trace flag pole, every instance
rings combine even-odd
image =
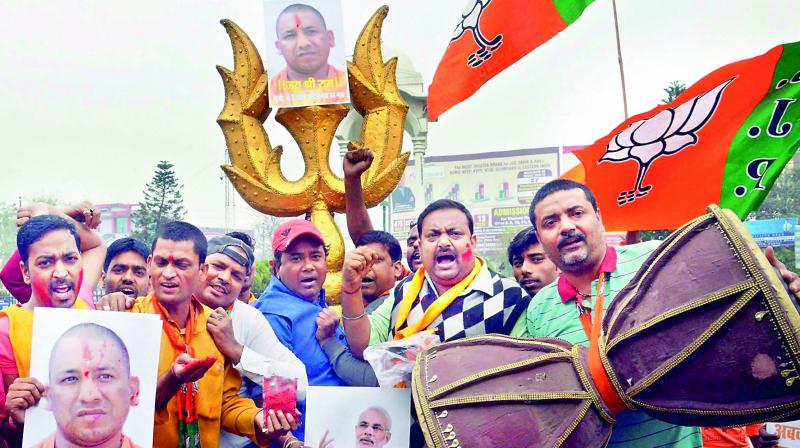
[[[624,115],[625,120],[629,119],[624,69],[621,48],[616,0],[612,0],[615,33],[618,59],[622,91],[622,95]],[[633,244],[641,242],[641,231],[637,230],[631,230],[626,232],[625,240],[624,244]]]
[[[620,35],[619,31],[617,9],[616,4],[616,0],[612,0],[613,13],[618,59],[622,90],[622,95],[625,121],[629,118],[628,111],[626,88],[624,71],[620,40]]]

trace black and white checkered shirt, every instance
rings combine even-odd
[[[437,334],[443,342],[466,337],[491,333],[510,334],[520,318],[525,315],[531,297],[512,279],[506,278],[491,270],[484,263],[478,274],[472,282],[433,322],[428,328],[437,328]],[[409,276],[397,284],[384,304],[370,316],[372,328],[370,344],[382,342],[393,338],[400,303],[406,290],[410,285],[413,276]],[[426,272],[422,288],[409,313],[406,323],[414,323],[421,319],[425,311],[439,295]],[[385,307],[391,307],[390,320],[388,311]]]

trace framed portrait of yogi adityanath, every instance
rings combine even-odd
[[[383,389],[375,387],[336,387],[312,386],[308,388],[306,402],[306,445],[317,448],[409,448],[411,406],[410,389]]]
[[[341,5],[339,0],[264,0],[266,38],[266,61],[268,80],[269,107],[294,107],[314,105],[350,103]]]
[[[161,322],[158,315],[38,307],[34,312],[30,375],[45,385],[45,392],[38,405],[26,410],[23,448],[47,448],[61,446],[95,446],[118,439],[122,448],[152,447],[156,386],[161,333]]]

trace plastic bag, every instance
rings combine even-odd
[[[439,337],[431,332],[421,332],[404,339],[391,341],[369,346],[364,352],[364,358],[371,365],[382,388],[405,387],[411,382],[411,374],[415,364],[417,356],[424,351],[440,343]]]
[[[263,386],[264,407],[269,410],[282,411],[286,415],[291,414],[296,416],[295,411],[297,404],[297,378],[288,378],[277,376],[271,377],[264,377]]]

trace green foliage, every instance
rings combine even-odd
[[[513,269],[508,261],[506,251],[514,237],[524,227],[512,227],[504,229],[504,233],[499,236],[499,243],[500,251],[493,256],[485,258],[489,267],[503,276],[509,277],[513,277]]]
[[[666,104],[671,102],[675,100],[678,96],[686,90],[686,85],[680,81],[676,80],[671,82],[667,87],[663,89],[667,96],[666,98],[662,99],[662,103]]]
[[[260,296],[269,284],[271,277],[269,262],[269,260],[259,260],[254,264],[255,270],[251,290],[256,297]]]
[[[147,183],[143,192],[145,200],[139,203],[139,208],[133,215],[134,230],[133,236],[147,242],[152,241],[161,226],[167,222],[183,219],[186,213],[183,204],[182,196],[180,190],[184,187],[178,181],[173,169],[174,165],[167,161],[160,161],[152,179]]]
[[[780,175],[765,199],[757,210],[752,211],[748,216],[748,219],[767,219],[791,216],[797,216],[800,211],[800,170],[797,168],[786,168]]]
[[[758,209],[753,211],[748,215],[748,219],[769,219],[787,217],[796,217],[800,212],[800,170],[797,167],[785,169],[778,178],[767,196]],[[793,246],[786,246],[784,247],[774,247],[775,251],[776,257],[792,270],[796,266],[795,249]]]
[[[668,237],[672,232],[674,230],[654,230],[650,231],[641,231],[641,240],[646,241],[657,240],[662,241]]]
[[[7,202],[0,202],[0,261],[5,261],[10,255],[16,247],[16,233],[17,235],[16,218],[17,207],[15,204]]]

